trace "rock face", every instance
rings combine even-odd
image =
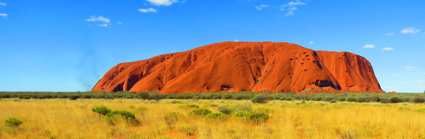
[[[299,93],[304,91],[319,92],[383,92],[375,76],[371,65],[364,57],[347,52],[338,52],[316,51],[302,47],[298,45],[284,42],[225,42],[208,45],[187,51],[157,56],[146,60],[118,64],[107,72],[98,82],[91,91],[104,91],[108,92],[121,91],[129,91],[133,92],[148,91],[158,91],[162,93],[213,92],[229,92],[252,91],[260,92],[264,91],[281,92],[294,92]]]

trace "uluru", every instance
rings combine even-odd
[[[103,91],[107,92],[124,91],[136,92],[147,91],[157,91],[160,93],[183,93],[230,92],[252,91],[257,92],[269,91],[270,92],[293,92],[297,93],[306,92],[367,92],[380,93],[384,92],[381,88],[376,78],[371,64],[368,60],[361,56],[348,52],[315,51],[295,44],[283,42],[224,42],[207,45],[187,51],[156,56],[149,59],[138,61],[118,64],[108,71],[97,83],[91,91]]]

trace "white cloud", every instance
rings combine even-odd
[[[117,24],[121,25],[124,24],[120,21],[118,21]]]
[[[173,4],[173,3],[177,3],[179,1],[177,0],[147,0],[148,2],[154,5],[159,6],[169,6]]]
[[[407,27],[409,28],[405,28],[402,30],[401,31],[402,34],[416,34],[420,32],[420,30],[414,27]]]
[[[268,6],[269,5],[261,4],[257,6],[254,7],[258,10],[262,10],[263,8],[267,8]]]
[[[111,20],[108,18],[101,16],[91,16],[90,18],[85,21],[90,22],[99,22],[101,23],[96,25],[103,27],[108,27],[109,24]]]
[[[387,33],[384,35],[389,37],[390,36],[395,36],[395,33],[393,32],[388,32],[390,33]]]
[[[309,44],[314,44],[314,41],[309,41]]]
[[[98,24],[98,26],[104,27],[108,27],[108,24]]]
[[[102,16],[95,17],[97,16],[91,16],[90,18],[85,21],[90,22],[99,22],[110,23],[110,19],[108,18],[106,18]]]
[[[416,68],[412,66],[407,66],[403,67],[404,70],[410,72],[410,71],[414,71]]]
[[[4,18],[8,17],[8,14],[6,13],[0,13],[0,17],[4,17]]]
[[[291,1],[288,3],[281,6],[280,10],[282,11],[286,11],[285,17],[286,16],[290,16],[294,15],[294,11],[298,10],[297,6],[298,7],[299,6],[306,5],[306,3],[301,1],[302,0],[294,0],[296,1]]]
[[[153,8],[146,8],[148,9],[139,8],[138,11],[144,13],[157,13],[157,10]]]
[[[241,40],[235,39],[234,42],[239,42]]]
[[[376,47],[372,44],[367,44],[362,47],[364,48],[374,48]]]
[[[394,48],[388,47],[384,48],[381,49],[384,51],[390,51],[394,50]]]
[[[1,2],[0,3],[0,7],[5,6],[8,4]]]

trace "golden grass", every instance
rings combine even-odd
[[[218,139],[229,138],[322,138],[330,139],[337,138],[425,138],[425,105],[409,103],[397,104],[359,103],[340,102],[336,103],[318,102],[308,102],[304,104],[300,102],[272,101],[267,104],[252,104],[248,101],[224,100],[200,100],[196,101],[188,100],[177,100],[183,103],[170,103],[175,100],[162,100],[158,102],[146,100],[118,99],[114,100],[90,99],[68,100],[62,99],[29,100],[8,99],[0,101],[0,135],[0,139],[19,138],[214,138]],[[184,106],[188,104],[195,104],[213,111],[217,111],[217,107],[210,104],[224,105],[239,104],[252,105],[253,108],[264,107],[273,110],[270,114],[271,118],[268,122],[260,125],[253,125],[233,117],[225,121],[207,121],[202,118],[188,116],[189,111],[195,109]],[[114,126],[109,125],[104,118],[91,111],[92,106],[104,105],[114,110],[126,110],[134,112],[142,124],[138,126],[131,126],[123,122]],[[164,116],[170,112],[179,112],[186,117],[180,120],[171,128],[165,124]],[[6,127],[3,122],[10,117],[15,117],[25,122],[18,128]],[[146,107],[147,111],[143,112],[136,109],[140,107]]]

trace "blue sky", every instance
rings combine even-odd
[[[88,91],[105,72],[118,63],[141,60],[165,53],[178,52],[213,43],[227,41],[267,41],[295,43],[314,50],[347,51],[362,55],[371,62],[382,88],[386,91],[411,92],[423,92],[425,88],[425,34],[425,1],[419,0],[372,0],[265,0],[99,0],[27,0],[23,1],[7,0],[0,0],[0,91]]]

